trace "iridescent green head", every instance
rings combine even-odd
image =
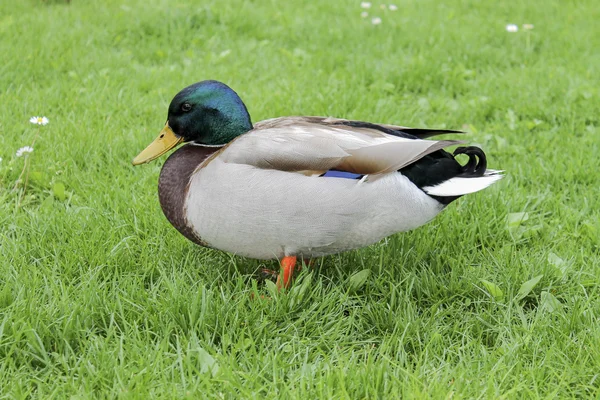
[[[235,91],[223,83],[211,80],[196,83],[181,90],[171,101],[168,112],[168,122],[175,135],[184,138],[184,142],[192,141],[199,144],[212,145],[224,145],[238,136],[252,129],[251,119],[245,105]]]

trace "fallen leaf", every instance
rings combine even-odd
[[[540,310],[547,312],[552,313],[559,310],[562,310],[562,304],[552,293],[545,291],[541,291],[541,297]]]
[[[489,281],[482,279],[480,280],[488,292],[494,299],[498,301],[502,301],[504,298],[504,294],[502,290],[495,284]]]
[[[529,219],[529,214],[526,212],[518,212],[516,213],[509,213],[507,217],[507,222],[509,227],[512,228],[520,226],[521,224]]]
[[[352,293],[353,292],[363,287],[365,284],[369,276],[370,276],[371,270],[367,269],[364,269],[360,271],[353,274],[349,279],[349,289]]]
[[[524,298],[531,293],[531,292],[543,277],[544,276],[543,274],[535,277],[523,283],[520,288],[515,298],[517,301],[522,299]]]

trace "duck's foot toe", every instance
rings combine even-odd
[[[258,281],[263,282],[267,280],[275,281],[279,290],[288,289],[293,281],[295,269],[300,270],[303,265],[296,265],[297,256],[287,256],[280,260],[281,271],[276,271],[266,268],[261,268],[258,272]],[[312,265],[312,260],[303,260],[304,265]]]
[[[261,268],[258,273],[258,279],[261,283],[267,280],[276,281],[278,277],[279,273],[279,271],[272,270],[267,268]]]

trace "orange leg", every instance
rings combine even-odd
[[[296,256],[285,256],[281,261],[281,271],[277,279],[276,285],[280,290],[285,288],[289,288],[291,281],[293,277],[294,270],[296,263]]]

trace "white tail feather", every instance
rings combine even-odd
[[[452,178],[435,186],[428,186],[422,188],[427,194],[435,196],[460,196],[476,192],[484,189],[503,178],[502,171],[492,170],[487,170],[483,176],[479,177],[468,177],[470,178],[458,177]]]

